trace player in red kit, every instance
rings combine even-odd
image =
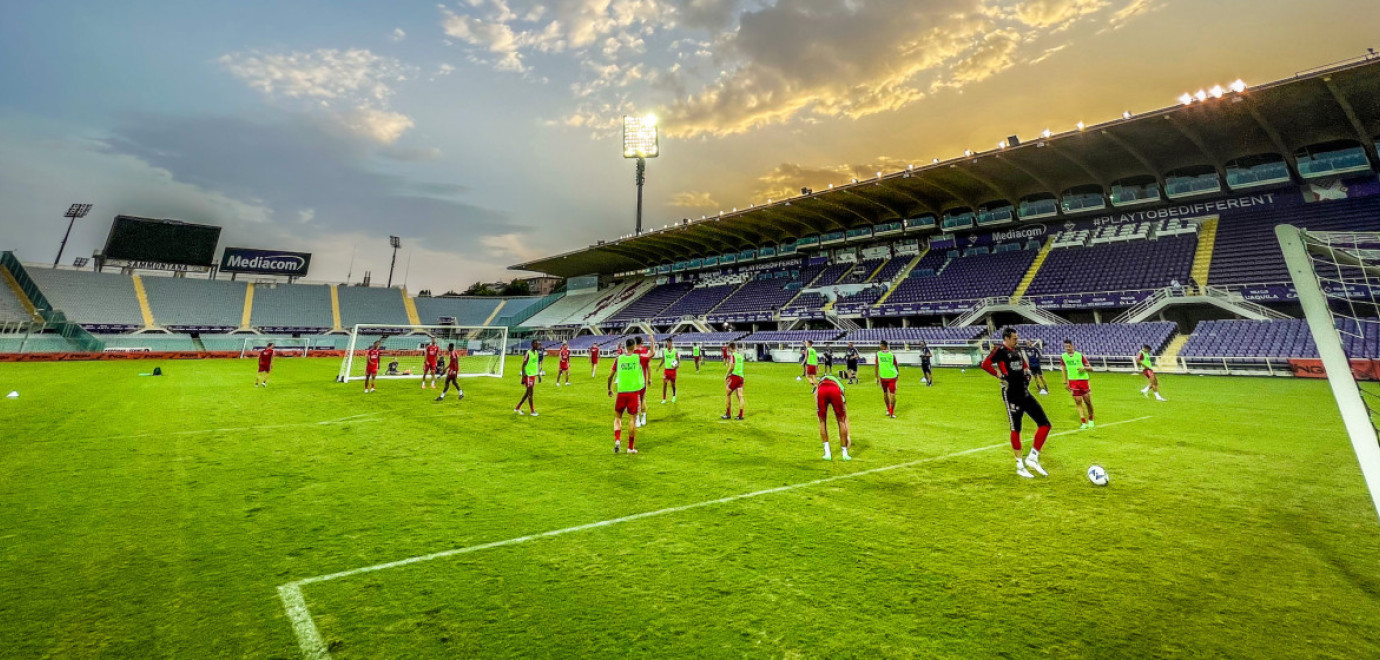
[[[561,386],[561,376],[565,375],[565,385],[570,386],[570,376],[569,372],[570,364],[570,350],[567,342],[563,342],[559,354],[559,366],[555,386]]]
[[[852,460],[848,451],[851,445],[843,383],[833,376],[826,374],[819,381],[815,389],[815,393],[821,438],[824,449],[823,460],[832,460],[829,441],[827,421],[828,411],[832,408],[838,428],[841,450],[841,459],[845,461]]]
[[[266,387],[271,374],[272,362],[275,351],[273,342],[269,342],[266,347],[259,352],[258,359],[258,374],[256,382],[256,387]]]
[[[615,441],[614,454],[619,453],[622,433],[622,417],[624,412],[629,413],[635,420],[638,414],[641,400],[640,392],[646,388],[640,361],[633,351],[634,339],[626,339],[627,353],[620,349],[608,379],[608,395],[615,398],[615,387],[617,391],[615,402],[613,425]],[[636,426],[635,422],[629,430],[627,450],[628,454],[636,454]]]
[[[381,340],[376,340],[366,352],[365,393],[370,393],[376,391],[376,378],[378,374],[379,365],[382,353],[381,348]]]
[[[1040,452],[1051,429],[1050,423],[1038,401],[1029,391],[1031,376],[1027,360],[1019,349],[1019,335],[1015,329],[1008,327],[1002,333],[1002,343],[993,350],[981,365],[984,370],[1000,380],[1002,387],[1002,396],[1010,423],[1011,443],[1019,477],[1033,478],[1027,466],[1042,475],[1049,476],[1038,460]],[[1038,425],[1031,452],[1023,461],[1021,452],[1021,434],[1022,418],[1027,415]]]
[[[646,417],[647,413],[645,400],[646,394],[646,383],[650,383],[650,365],[652,357],[652,350],[649,345],[643,343],[642,337],[639,336],[635,338],[635,346],[633,353],[638,357],[640,365],[643,371],[643,388],[640,394],[639,409],[639,414],[635,424],[638,426],[645,426],[647,422]]]
[[[592,370],[591,374],[592,378],[597,376],[597,368],[599,360],[599,355],[600,351],[599,346],[596,344],[591,346],[590,353],[590,358]]]
[[[440,351],[434,336],[424,350],[424,358],[425,356],[421,388],[426,390],[428,377],[429,375],[431,382],[431,389],[436,389],[435,382],[439,377],[438,364],[437,364]]]
[[[444,384],[441,394],[436,399],[436,401],[442,401],[449,390],[453,383],[457,393],[457,401],[464,399],[464,393],[458,383],[459,361],[460,353],[455,347],[454,343],[448,344],[448,358],[446,378]]]

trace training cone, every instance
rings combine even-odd
[[[11,391],[7,396],[7,398],[12,399],[16,399],[19,397],[19,393],[16,391]]]

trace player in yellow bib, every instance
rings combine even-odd
[[[692,355],[696,373],[699,372],[703,356],[701,346],[699,343],[694,343],[692,351]]]
[[[812,340],[805,340],[805,369],[807,378],[813,388],[817,386],[818,378],[818,372],[819,356],[815,348]]]
[[[1160,395],[1158,379],[1153,367],[1152,360],[1152,348],[1148,345],[1143,345],[1140,351],[1136,357],[1136,366],[1149,381],[1146,387],[1141,390],[1142,395],[1148,397],[1152,391],[1157,401],[1167,401]]]
[[[542,346],[540,340],[532,340],[530,349],[526,353],[520,371],[521,381],[525,389],[524,395],[515,408],[515,414],[523,415],[522,406],[524,402],[529,405],[530,415],[534,417],[539,415],[535,410],[534,395],[534,389],[540,370],[540,356],[542,352]]]
[[[618,453],[620,449],[623,413],[628,412],[633,422],[629,427],[627,453],[632,454],[638,453],[635,448],[636,424],[643,392],[646,386],[645,376],[639,355],[634,353],[635,341],[629,338],[625,343],[626,351],[619,354],[615,360],[607,382],[609,397],[615,397],[615,384],[617,391],[615,402],[613,426],[615,440],[614,453]]]
[[[879,346],[879,350],[876,355],[875,374],[876,380],[882,387],[888,418],[896,419],[896,385],[899,378],[899,371],[895,355],[890,351],[888,341],[882,340]]]
[[[669,337],[664,344],[664,349],[661,356],[663,363],[663,392],[662,405],[667,403],[666,396],[667,388],[669,384],[671,395],[671,402],[675,403],[677,395],[676,381],[679,358],[673,346],[673,341]]]
[[[1090,377],[1091,367],[1085,356],[1080,352],[1076,351],[1072,340],[1067,338],[1064,342],[1064,352],[1060,355],[1066,382],[1066,388],[1071,394],[1074,400],[1082,421],[1081,429],[1090,429],[1095,427],[1094,412],[1090,394]]]
[[[738,420],[743,420],[745,413],[745,400],[744,387],[746,354],[738,351],[736,342],[730,342],[726,347],[728,357],[726,366],[728,371],[725,376],[726,388],[726,413],[720,418],[726,420],[732,419],[732,404],[735,391],[738,397],[739,407]]]

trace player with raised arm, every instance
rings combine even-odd
[[[1028,341],[1023,342],[1026,359],[1029,365],[1032,382],[1038,385],[1040,395],[1048,395],[1048,386],[1043,374],[1042,353],[1042,344],[1041,340]]]
[[[267,387],[268,381],[271,374],[273,357],[275,353],[275,342],[269,342],[265,348],[260,350],[258,354],[258,372],[255,387]]]
[[[832,460],[827,423],[828,410],[832,408],[840,437],[841,460],[847,461],[852,460],[848,450],[851,445],[851,439],[846,409],[843,384],[833,375],[827,374],[820,379],[814,391],[816,400],[820,431],[824,451],[823,460]]]
[[[874,370],[875,381],[881,386],[887,411],[887,417],[896,419],[895,409],[896,405],[896,385],[899,378],[899,371],[895,355],[889,349],[889,345],[886,340],[882,340],[879,345],[879,350],[876,355]]]
[[[515,408],[515,414],[524,415],[522,408],[523,403],[528,403],[531,416],[539,416],[535,410],[534,395],[535,385],[538,381],[538,374],[540,367],[540,357],[542,350],[540,340],[532,340],[530,349],[526,353],[520,369],[521,381],[525,389],[524,394]]]
[[[679,359],[673,345],[672,339],[668,338],[665,343],[662,353],[663,369],[663,397],[661,403],[667,404],[666,396],[667,386],[670,385],[671,397],[671,402],[675,404],[677,396],[677,388],[676,384]]]
[[[381,346],[382,339],[375,341],[366,352],[366,367],[364,387],[364,393],[370,393],[376,391],[376,382],[382,353]]]
[[[928,347],[927,342],[922,341],[920,344],[920,356],[922,372],[924,381],[927,387],[933,386],[934,380],[931,363],[933,356],[932,350]]]
[[[807,339],[804,344],[805,354],[805,374],[812,388],[812,389],[817,385],[818,375],[819,355],[813,345],[813,341]]]
[[[447,348],[448,358],[446,376],[443,388],[441,394],[434,400],[439,401],[444,400],[445,396],[453,383],[457,392],[457,401],[463,400],[464,396],[463,390],[458,383],[458,377],[460,357],[460,353],[455,347],[455,343],[450,343]]]
[[[728,352],[729,356],[726,362],[726,412],[720,419],[728,420],[732,419],[732,403],[735,392],[737,394],[739,402],[738,420],[743,420],[745,413],[745,395],[744,391],[746,354],[737,351],[736,342],[729,342],[725,347]]]
[[[596,378],[600,350],[598,344],[592,344],[590,351],[590,360],[592,369],[591,376]]]
[[[655,344],[652,336],[648,334],[648,342],[644,343],[641,336],[635,337],[634,354],[638,356],[643,372],[644,385],[641,395],[641,399],[639,407],[639,415],[636,421],[637,425],[642,426],[647,425],[646,390],[646,383],[650,383],[650,366],[654,353]]]
[[[1010,424],[1012,448],[1016,463],[1016,472],[1020,477],[1033,478],[1027,467],[1045,476],[1049,476],[1038,460],[1051,428],[1050,423],[1038,401],[1028,390],[1031,378],[1026,360],[1019,350],[1019,334],[1014,328],[1008,327],[1002,331],[1002,343],[996,346],[982,364],[982,368],[1001,382],[1003,399]],[[1029,415],[1038,426],[1030,453],[1026,458],[1022,459],[1021,430],[1024,415]]]
[[[1091,429],[1095,427],[1093,403],[1090,394],[1090,379],[1091,367],[1086,357],[1075,349],[1072,339],[1064,339],[1064,352],[1059,355],[1063,363],[1067,390],[1071,393],[1082,422],[1080,429]]]
[[[440,376],[438,365],[438,361],[440,348],[436,342],[435,337],[431,337],[429,344],[424,348],[424,363],[421,382],[421,388],[426,390],[428,377],[430,377],[431,385],[431,389],[436,389],[435,382]]]
[[[639,357],[633,351],[635,343],[633,339],[626,339],[627,351],[619,354],[615,361],[608,378],[608,393],[611,398],[615,396],[615,381],[617,388],[617,395],[615,400],[613,425],[615,442],[614,453],[618,453],[620,449],[623,412],[629,413],[635,421],[639,413],[639,407],[646,384]],[[633,423],[629,429],[627,453],[636,455],[635,442],[637,424]]]
[[[558,373],[556,379],[556,387],[561,386],[561,376],[565,375],[565,382],[566,386],[570,386],[570,376],[569,372],[570,366],[570,350],[568,345],[568,341],[563,341],[560,349]]]
[[[696,372],[699,373],[702,360],[702,351],[700,343],[696,342],[693,346],[692,351],[692,355]]]
[[[849,342],[845,358],[847,375],[850,384],[857,384],[858,372],[860,360],[860,355],[853,342]]]
[[[1147,386],[1140,391],[1147,398],[1152,390],[1157,401],[1167,401],[1160,395],[1158,379],[1153,367],[1152,358],[1152,348],[1148,345],[1143,345],[1140,351],[1135,358],[1137,367],[1148,380]]]

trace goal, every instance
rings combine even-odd
[[[240,355],[241,358],[256,357],[261,349],[265,349],[270,342],[275,344],[275,357],[307,357],[312,350],[319,350],[312,347],[310,338],[278,338],[253,335],[245,338]]]
[[[507,327],[439,325],[400,325],[358,324],[353,327],[342,361],[337,381],[342,383],[364,379],[367,362],[366,352],[375,341],[381,342],[382,356],[377,377],[381,379],[421,379],[425,357],[425,347],[434,339],[441,350],[442,357],[449,359],[446,353],[451,343],[460,353],[459,377],[486,376],[501,377],[503,373],[503,355],[508,336]]]
[[[1281,224],[1276,231],[1291,279],[1295,287],[1324,370],[1359,462],[1374,504],[1380,513],[1380,443],[1376,424],[1380,414],[1380,354],[1380,232],[1313,232]]]

